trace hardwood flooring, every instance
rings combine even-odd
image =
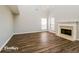
[[[79,42],[78,41],[74,41],[74,42],[68,40],[57,36],[54,34],[47,32],[40,32],[38,33],[34,33],[24,34],[18,35],[14,35],[12,38],[6,45],[1,52],[4,53],[78,53],[79,51]],[[6,50],[4,49],[6,46],[9,47],[18,47],[18,49],[17,50],[7,49]]]

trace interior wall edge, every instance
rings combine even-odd
[[[6,41],[2,46],[1,48],[0,46],[0,50],[1,52],[3,48],[9,41],[13,36],[15,34],[13,34],[9,37],[10,38],[6,40]]]

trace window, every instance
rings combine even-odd
[[[50,29],[53,30],[54,30],[55,26],[55,18],[53,16],[50,20]]]
[[[42,18],[41,21],[41,28],[42,30],[46,30],[47,28],[47,18]]]

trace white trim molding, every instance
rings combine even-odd
[[[0,49],[1,52],[3,48],[9,41],[13,36],[13,33],[9,38],[2,46]]]

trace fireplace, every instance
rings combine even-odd
[[[72,30],[71,29],[67,29],[61,28],[60,31],[61,29],[61,34],[63,34],[67,35],[72,36]]]
[[[77,37],[79,37],[79,36],[77,36],[77,31],[78,31],[77,28],[78,28],[76,22],[72,23],[74,22],[62,22],[58,23],[58,28],[57,35],[64,38],[72,41],[77,40],[79,39]]]

